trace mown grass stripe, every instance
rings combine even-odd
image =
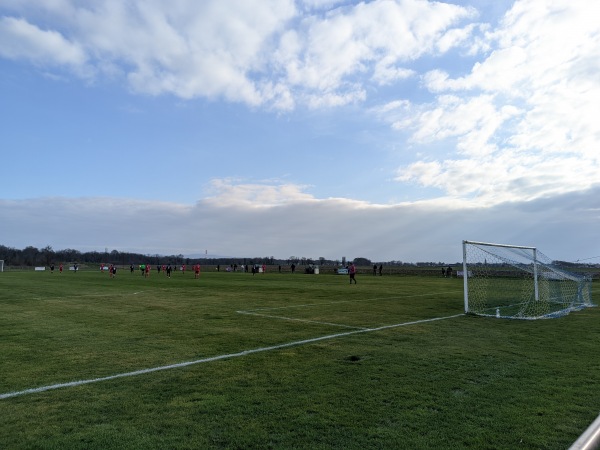
[[[245,356],[256,353],[277,350],[290,347],[304,345],[325,340],[338,338],[361,333],[373,332],[406,326],[448,319],[459,317],[465,314],[457,314],[451,316],[439,317],[383,326],[374,328],[368,328],[355,330],[303,340],[246,350],[240,352],[215,356],[196,360],[179,363],[112,375],[104,377],[61,383],[0,394],[0,399],[4,399],[43,392],[57,389],[74,387],[122,378],[142,375],[160,371],[168,370],[227,359],[235,358]]]

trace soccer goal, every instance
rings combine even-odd
[[[3,271],[4,267],[4,260],[0,260],[0,272],[3,272],[4,270]]]
[[[464,312],[479,315],[518,319],[535,319],[559,317],[567,314],[572,311],[594,306],[591,299],[591,276],[568,271],[560,267],[534,247],[530,247],[469,241],[463,241]]]

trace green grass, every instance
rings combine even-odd
[[[170,280],[153,272],[149,279],[121,270],[115,280],[96,271],[56,274],[29,271],[0,273],[0,395],[60,383],[92,379],[228,354],[234,357],[160,371],[0,399],[0,449],[215,448],[262,448],[343,449],[375,448],[566,449],[596,417],[600,408],[600,308],[590,308],[556,320],[514,321],[465,316],[371,331],[365,329],[462,314],[462,279],[359,275],[357,285],[350,286],[346,277],[335,275],[203,273],[198,281],[190,274],[175,273]],[[340,334],[332,338],[266,350],[270,347]],[[256,348],[264,351],[239,354]]]

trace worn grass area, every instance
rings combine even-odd
[[[462,280],[426,277],[358,277],[358,285],[349,285],[346,277],[335,275],[203,273],[198,281],[190,274],[175,273],[171,279],[153,273],[149,279],[123,271],[113,280],[105,273],[8,272],[0,274],[0,395],[80,380],[90,380],[145,369],[228,355],[232,356],[166,370],[31,393],[0,399],[0,448],[89,449],[126,448],[281,448],[326,449],[379,448],[566,449],[600,411],[600,308],[591,308],[557,320],[514,321],[466,316],[419,322],[463,313]]]

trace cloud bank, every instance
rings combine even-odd
[[[320,200],[305,194],[298,195],[298,188],[293,186],[274,186],[265,194],[270,200],[270,204],[248,200],[256,196],[256,186],[228,185],[221,182],[215,196],[192,205],[100,198],[45,198],[36,200],[0,201],[0,235],[4,236],[3,244],[23,248],[24,243],[42,248],[49,244],[56,249],[73,248],[85,251],[113,249],[151,254],[203,254],[242,257],[266,257],[287,258],[291,256],[334,259],[364,257],[377,261],[434,262],[454,263],[462,260],[461,243],[463,239],[495,242],[537,246],[551,258],[570,261],[593,256],[598,231],[589,225],[600,221],[600,188],[527,202],[506,203],[492,208],[462,207],[439,201],[393,205],[377,205],[335,198]],[[284,194],[291,191],[296,193],[291,196]]]

